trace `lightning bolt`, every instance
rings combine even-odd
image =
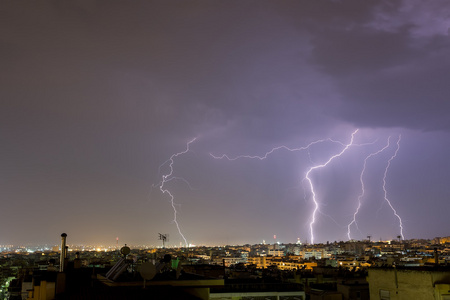
[[[166,164],[169,163],[169,173],[165,175],[162,175],[162,180],[160,185],[159,186],[160,191],[164,194],[165,194],[169,195],[170,201],[174,212],[174,216],[173,221],[176,225],[178,231],[180,235],[183,239],[185,243],[186,247],[188,247],[188,243],[180,228],[179,224],[177,220],[177,211],[175,206],[174,197],[172,193],[165,187],[165,184],[169,182],[174,179],[181,179],[173,176],[174,169],[173,167],[175,158],[186,153],[190,150],[190,144],[194,142],[197,139],[195,138],[191,140],[186,144],[186,148],[184,151],[173,154],[166,162],[161,165],[161,166]],[[182,180],[186,182],[183,178]]]
[[[234,157],[229,157],[228,155],[224,154],[221,156],[216,156],[210,153],[210,157],[211,156],[216,159],[224,159],[224,158],[230,161],[232,161],[244,158],[251,159],[256,159],[263,160],[267,159],[269,155],[270,155],[276,151],[282,149],[292,152],[305,150],[310,148],[312,145],[328,141],[335,143],[339,143],[339,144],[343,145],[343,143],[327,138],[328,139],[323,139],[311,142],[306,146],[301,147],[297,148],[292,148],[285,146],[284,145],[272,148],[270,151],[266,152],[263,156],[253,155],[241,155]]]
[[[369,154],[364,160],[363,167],[360,175],[361,191],[360,195],[358,197],[358,204],[356,209],[353,215],[353,219],[352,220],[348,225],[348,229],[347,236],[348,234],[348,239],[351,240],[351,227],[354,223],[357,228],[358,226],[356,220],[357,215],[361,206],[362,200],[365,194],[365,187],[364,183],[363,178],[366,168],[367,161],[372,157],[382,152],[389,147],[390,143],[390,138],[392,137],[389,137],[387,141],[387,145],[385,146],[381,149],[375,152]]]
[[[311,244],[314,244],[314,233],[313,226],[315,222],[316,216],[316,214],[319,208],[319,204],[317,200],[316,195],[312,181],[310,177],[311,172],[317,169],[318,169],[322,168],[326,166],[333,160],[337,157],[341,156],[353,143],[354,136],[358,131],[358,129],[352,133],[350,143],[346,145],[345,146],[339,153],[332,156],[328,159],[325,163],[311,167],[306,173],[305,178],[305,180],[307,180],[309,184],[313,202],[314,204],[314,209],[312,215],[312,219],[309,226],[310,230]]]
[[[349,147],[353,145],[358,146],[362,146],[375,143],[375,142],[364,144],[359,145],[353,144],[353,140],[354,136],[358,131],[358,129],[353,132],[351,136],[351,140],[349,144],[345,144],[339,141],[334,140],[330,138],[317,140],[312,142],[305,146],[297,148],[291,148],[284,145],[272,148],[272,149],[261,156],[259,155],[242,155],[231,157],[225,154],[218,156],[211,154],[209,155],[215,159],[226,159],[232,161],[244,158],[250,159],[254,159],[265,160],[272,154],[278,150],[282,150],[283,149],[292,152],[298,151],[307,150],[312,146],[316,144],[328,141],[333,143],[337,143],[344,146],[343,150],[339,153],[335,155],[328,159],[328,161],[321,165],[318,165],[310,168],[306,174],[305,180],[309,182],[311,192],[313,196],[313,200],[315,207],[312,216],[312,220],[310,224],[311,239],[311,243],[314,243],[313,226],[315,220],[315,216],[318,211],[319,213],[319,205],[317,201],[312,181],[309,176],[312,171],[319,168],[322,168],[329,164],[333,159],[342,155]],[[310,154],[308,151],[308,155]]]
[[[404,240],[403,229],[403,225],[401,217],[399,216],[397,212],[388,198],[387,194],[386,183],[386,179],[389,168],[393,159],[396,158],[398,152],[400,148],[401,135],[399,135],[399,137],[397,141],[397,147],[394,153],[390,158],[388,161],[387,166],[386,166],[383,178],[383,183],[384,199],[388,204],[392,210],[394,214],[398,219],[399,220],[400,234],[402,239]]]

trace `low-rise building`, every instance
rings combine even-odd
[[[439,300],[450,300],[450,268],[441,267],[437,268],[394,268],[373,268],[369,269],[369,274],[367,279],[369,283],[370,295],[370,299],[391,300],[428,300],[432,299]]]

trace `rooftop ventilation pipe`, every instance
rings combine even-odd
[[[60,262],[60,272],[64,272],[64,268],[66,255],[66,250],[67,252],[66,245],[66,239],[67,235],[66,233],[62,233],[61,236],[61,245]]]

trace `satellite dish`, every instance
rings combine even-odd
[[[146,280],[150,280],[153,279],[157,272],[155,265],[154,265],[150,262],[146,262],[142,264],[140,268],[140,275],[144,278],[143,286],[144,290],[146,286]]]
[[[125,244],[125,246],[120,249],[121,254],[124,254],[122,255],[127,256],[131,251],[129,247]]]

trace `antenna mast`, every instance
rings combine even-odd
[[[165,249],[165,243],[168,239],[168,234],[164,234],[158,233],[159,235],[159,240],[162,240],[163,245],[163,249]]]

